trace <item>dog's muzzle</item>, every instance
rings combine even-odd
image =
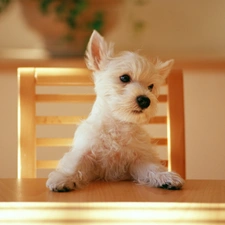
[[[148,97],[144,95],[141,95],[137,97],[136,100],[140,108],[143,109],[148,108],[151,102],[149,98]]]

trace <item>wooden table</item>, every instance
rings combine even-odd
[[[131,182],[94,182],[84,189],[65,193],[57,193],[49,191],[45,186],[46,179],[0,179],[0,224],[99,224],[167,224],[198,224],[225,224],[225,181],[187,180],[182,190],[166,190],[138,185]]]

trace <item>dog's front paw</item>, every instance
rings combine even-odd
[[[160,182],[159,180],[160,185],[158,187],[165,189],[172,190],[177,190],[181,189],[184,183],[184,181],[177,173],[173,172],[164,172],[160,177]]]
[[[160,188],[170,190],[177,190],[181,189],[182,185],[174,185],[169,182],[165,183],[163,185],[159,186]]]
[[[46,183],[46,187],[48,187],[51,191],[62,192],[66,192],[75,189],[76,185],[73,181],[72,178],[72,177],[64,175],[64,174],[57,171],[54,171],[49,174],[49,177]]]

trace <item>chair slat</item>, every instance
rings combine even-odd
[[[37,138],[36,141],[36,145],[39,147],[57,147],[71,146],[73,141],[73,138]],[[151,143],[156,143],[158,145],[167,145],[167,138],[154,138],[150,140],[153,142]]]
[[[167,101],[167,95],[159,95],[158,100],[158,101],[162,103],[166,103]]]
[[[96,95],[94,94],[37,94],[36,97],[36,101],[39,102],[73,102],[77,103],[84,102],[94,102],[96,98]],[[162,103],[166,103],[167,101],[167,95],[161,95],[158,97],[158,101]]]
[[[78,124],[83,120],[87,118],[87,116],[36,116],[36,124],[41,125],[49,125],[60,124],[64,125],[73,124]],[[167,117],[165,116],[157,116],[153,118],[152,118],[149,123],[152,124],[166,124],[167,122]]]
[[[153,138],[152,137],[151,142],[157,144],[159,146],[167,146],[167,141],[168,143],[167,138]]]
[[[94,102],[96,95],[94,94],[75,94],[77,95],[67,94],[68,95],[64,94],[37,94],[36,97],[36,101],[39,102],[65,102],[82,103],[86,102],[84,103]]]
[[[167,124],[167,117],[165,116],[157,116],[152,118],[151,118],[149,123],[152,124]]]
[[[37,160],[36,163],[36,168],[39,169],[53,169],[57,167],[59,161],[57,160]]]
[[[41,125],[46,125],[63,124],[67,125],[70,124],[78,124],[83,120],[87,118],[88,117],[82,116],[37,116],[36,119],[36,124]]]
[[[73,138],[37,138],[36,141],[36,145],[39,147],[64,147],[71,146],[73,141]]]
[[[53,169],[57,167],[59,160],[37,160],[36,164],[36,168],[39,169]],[[161,160],[160,163],[166,167],[168,167],[168,160]]]
[[[39,85],[46,86],[44,85],[51,86],[93,86],[93,79],[92,81],[91,71],[88,70],[83,68],[36,68],[35,71],[36,84]]]
[[[168,167],[168,160],[160,160],[161,164],[165,166],[166,167]]]

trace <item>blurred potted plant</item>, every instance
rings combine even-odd
[[[11,0],[0,0],[0,13],[4,11],[7,7],[9,4]]]
[[[46,48],[50,55],[54,57],[80,56],[85,54],[84,53],[88,39],[94,28],[95,29],[104,34],[114,26],[117,22],[116,18],[118,10],[118,6],[121,0],[49,0],[19,0],[22,12],[23,15],[28,25],[42,35]],[[0,12],[5,9],[8,4],[14,0],[0,0]]]
[[[49,52],[51,56],[59,57],[68,56],[79,56],[84,55],[84,53],[88,39],[93,29],[95,29],[104,34],[109,29],[111,29],[116,22],[115,18],[117,11],[118,0],[107,0],[109,1],[101,0],[31,0],[20,0],[20,2],[23,14],[28,24],[42,34],[45,42],[46,48]]]

